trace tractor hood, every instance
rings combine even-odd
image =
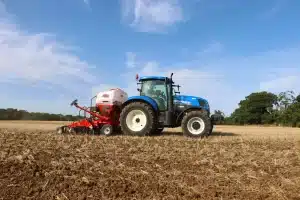
[[[182,104],[189,105],[193,107],[201,107],[209,111],[209,104],[207,100],[203,98],[194,96],[182,95],[177,95],[175,96],[174,97],[174,104]]]

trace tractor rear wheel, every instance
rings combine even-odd
[[[124,134],[142,136],[150,135],[156,128],[157,120],[155,113],[152,108],[152,107],[145,103],[141,102],[134,102],[127,105],[123,108],[121,113],[120,116],[120,121],[121,129]]]
[[[209,133],[211,129],[211,121],[209,117],[209,116],[201,111],[192,111],[190,112],[189,112],[183,117],[181,125],[182,129],[184,135],[191,137],[203,137],[209,135]]]

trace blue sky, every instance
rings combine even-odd
[[[182,93],[207,98],[213,109],[220,109],[229,115],[237,106],[239,101],[251,92],[265,90],[276,93],[287,90],[293,90],[300,93],[300,28],[299,24],[300,14],[300,2],[295,0],[257,0],[249,1],[227,0],[149,0],[38,0],[24,1],[14,0],[2,0],[0,4],[0,53],[1,59],[0,72],[1,108],[13,107],[30,111],[42,111],[54,113],[67,113],[76,114],[77,110],[69,106],[70,102],[77,97],[82,104],[88,104],[90,97],[103,90],[112,87],[120,87],[131,95],[136,94],[135,74],[146,75],[169,75],[173,71],[175,81],[182,85]]]

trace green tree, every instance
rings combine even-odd
[[[297,101],[289,106],[282,114],[280,118],[281,123],[286,126],[300,127],[300,102]]]
[[[300,103],[300,93],[295,99],[295,101]]]
[[[294,92],[292,91],[287,91],[285,92],[281,92],[278,96],[277,103],[277,107],[278,105],[279,110],[283,110],[287,109],[288,106],[294,103],[296,99],[295,96]]]
[[[263,124],[268,123],[266,124],[274,123],[276,119],[275,118],[276,113],[274,109],[274,108],[277,104],[278,97],[275,94],[264,91],[260,92],[252,93],[239,102],[239,108],[238,108],[232,113],[231,117],[231,121],[232,121],[237,124]]]
[[[31,113],[25,110],[18,110],[13,108],[9,108],[7,109],[0,109],[0,120],[37,120],[56,121],[71,121],[80,119],[83,117],[77,116],[68,115],[54,114],[45,113],[31,112]]]

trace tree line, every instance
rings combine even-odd
[[[20,110],[12,108],[8,108],[6,109],[0,109],[0,120],[32,120],[51,121],[72,121],[77,120],[83,118],[80,116],[66,115],[58,114],[54,114],[38,112],[29,112],[25,110]]]
[[[283,126],[300,127],[300,94],[296,96],[294,92],[290,91],[282,92],[277,95],[269,92],[264,91],[262,92],[258,92],[252,93],[239,102],[238,107],[231,115],[226,117],[223,112],[219,110],[215,110],[215,114],[221,114],[223,117],[222,124],[235,125],[272,125]]]
[[[222,115],[222,120],[218,124],[237,125],[272,125],[283,126],[300,127],[300,95],[296,96],[294,92],[290,91],[282,92],[277,95],[269,92],[264,91],[262,92],[258,92],[252,93],[239,102],[238,107],[230,116],[225,116],[223,112],[219,110],[215,110],[214,113]],[[72,121],[84,118],[78,115],[79,116],[57,114],[53,114],[38,112],[29,112],[25,110],[20,110],[12,108],[6,109],[0,109],[0,120],[33,120],[56,121]]]

